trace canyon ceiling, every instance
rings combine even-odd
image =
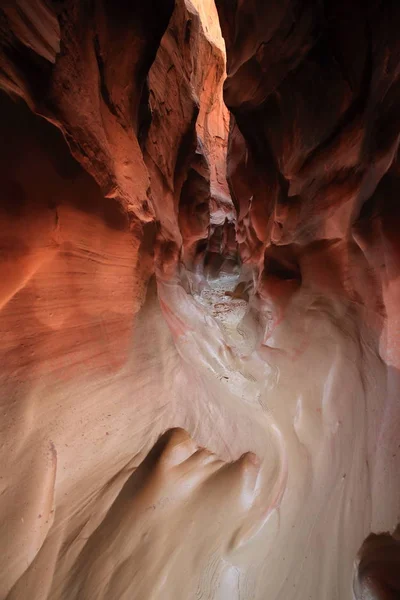
[[[399,0],[157,0],[1,0],[0,5],[0,412],[0,600],[395,600],[400,598],[400,163],[400,4]]]

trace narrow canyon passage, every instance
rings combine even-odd
[[[144,3],[121,0],[10,0],[0,4],[0,382],[1,429],[0,444],[0,600],[395,600],[400,598],[400,376],[398,150],[399,139],[400,5],[396,1],[150,0]]]

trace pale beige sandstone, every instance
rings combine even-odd
[[[310,2],[217,1],[227,49],[228,67],[225,98],[232,111],[227,170],[228,114],[222,100],[225,49],[212,0],[156,0],[133,3],[116,0],[58,2],[10,0],[0,7],[0,83],[8,95],[0,95],[0,403],[1,407],[0,470],[0,597],[12,600],[346,600],[379,600],[398,597],[398,534],[368,537],[370,533],[393,532],[399,520],[399,443],[398,248],[396,87],[397,9],[377,11],[375,2],[331,5],[331,31],[338,51],[319,65],[309,53],[323,28]],[[386,66],[373,77],[367,114],[350,111],[364,71],[365,31],[373,31],[372,64]],[[381,138],[366,132],[370,123],[382,124]],[[354,37],[345,33],[348,22],[354,25]],[[238,273],[235,223],[241,267]]]

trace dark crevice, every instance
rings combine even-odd
[[[150,108],[149,99],[150,94],[149,89],[148,78],[146,78],[142,91],[140,98],[138,112],[138,139],[139,145],[143,153],[145,152],[146,143],[148,135],[149,130],[152,122],[152,113]]]
[[[105,70],[105,66],[104,61],[102,57],[99,39],[98,35],[96,34],[93,39],[95,54],[99,72],[100,84],[100,91],[103,99],[111,113],[118,118],[119,117],[118,112],[111,99],[106,82]]]

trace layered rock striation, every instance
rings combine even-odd
[[[1,371],[0,536],[4,550],[0,560],[0,598],[50,600],[250,599],[303,600],[385,599],[398,597],[399,450],[398,433],[399,354],[397,204],[398,142],[399,7],[396,2],[327,2],[242,0],[151,0],[133,3],[122,0],[10,0],[0,5],[0,174],[0,293]]]

